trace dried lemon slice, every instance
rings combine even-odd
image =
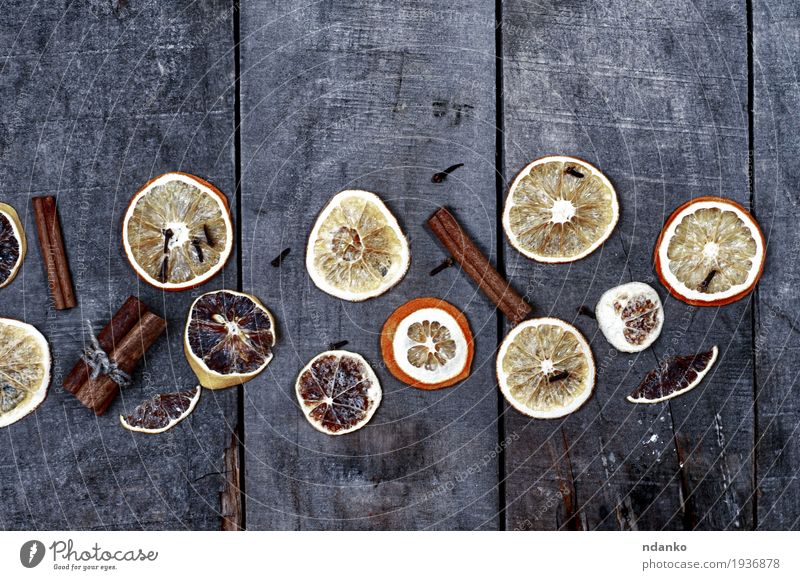
[[[271,360],[276,339],[274,318],[258,299],[253,296],[228,290],[221,290],[207,293],[197,298],[190,308],[184,336],[184,350],[188,361],[202,386],[211,389],[218,389],[241,384],[250,380],[264,370]]]
[[[361,355],[343,350],[325,351],[318,355],[303,368],[297,379],[295,388],[298,402],[307,419],[315,429],[330,435],[341,435],[360,429],[370,420],[381,402],[382,390],[377,377],[370,366]]]
[[[618,220],[619,210],[616,193],[611,183],[598,169],[579,159],[563,156],[552,156],[539,159],[526,166],[515,179],[510,188],[503,214],[503,226],[511,244],[526,256],[541,262],[558,263],[575,261],[592,253],[610,236]]]
[[[621,352],[639,352],[649,347],[660,335],[664,319],[664,314],[661,301],[655,290],[647,284],[639,282],[632,282],[609,289],[601,296],[595,310],[598,326],[611,345]]]
[[[362,190],[345,190],[335,195],[318,217],[309,238],[306,257],[306,267],[314,283],[324,292],[349,301],[360,301],[380,295],[398,283],[406,273],[410,260],[408,243],[395,218],[377,195]]]
[[[26,239],[24,230],[17,213],[14,208],[4,203],[0,203],[0,288],[7,286],[15,277],[24,260],[26,252]]]
[[[522,322],[511,331],[502,343],[497,356],[497,372],[500,389],[510,404],[522,413],[535,418],[555,418],[564,416],[578,409],[590,396],[595,383],[595,364],[589,345],[581,333],[574,326],[555,318],[539,318]]]
[[[739,300],[751,292],[761,275],[765,260],[764,237],[755,219],[739,204],[731,200],[717,197],[699,197],[677,208],[667,221],[657,241],[654,258],[656,271],[662,283],[673,296],[689,304],[700,306],[720,306]]]
[[[466,317],[451,304],[436,298],[417,298],[401,306],[389,317],[384,325],[381,336],[382,355],[390,372],[398,379],[414,387],[429,390],[450,386],[464,379],[469,375],[474,352],[473,337]]]
[[[12,424],[34,411],[46,397],[50,379],[51,358],[47,341],[41,333],[31,325],[12,319],[0,318],[0,427],[4,427]]]
[[[127,258],[138,275],[146,282],[158,288],[177,291],[195,287],[207,281],[223,268],[231,253],[233,241],[233,226],[226,197],[211,184],[194,176],[177,172],[162,175],[148,182],[131,200],[123,221],[123,244]]]
[[[194,389],[185,391],[160,393],[145,401],[134,409],[133,413],[127,416],[120,415],[121,425],[126,429],[137,432],[152,434],[162,433],[172,428],[192,413],[198,402],[201,394],[202,387],[198,386]]]

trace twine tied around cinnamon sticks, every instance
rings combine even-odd
[[[95,380],[101,375],[106,375],[114,381],[120,388],[129,386],[131,382],[131,376],[127,373],[121,370],[117,364],[110,359],[108,354],[100,345],[97,338],[94,333],[91,321],[87,319],[86,322],[89,334],[91,345],[85,348],[82,358],[91,370],[89,376],[91,380]]]

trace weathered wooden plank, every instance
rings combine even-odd
[[[0,293],[0,315],[24,319],[36,325],[49,338],[55,360],[51,392],[39,412],[0,432],[0,521],[5,529],[116,529],[161,528],[217,529],[221,526],[219,493],[224,483],[223,454],[236,423],[236,391],[204,394],[193,417],[164,435],[148,437],[122,430],[117,416],[158,391],[197,384],[182,354],[182,328],[193,293],[164,294],[139,283],[121,252],[120,221],[131,195],[149,178],[164,171],[180,169],[206,177],[232,196],[234,189],[232,16],[230,3],[220,0],[163,4],[133,0],[122,3],[101,2],[58,4],[5,3],[0,15],[0,183],[0,198],[18,207],[26,222],[30,251],[19,279]],[[104,416],[97,418],[59,386],[84,347],[83,319],[91,319],[98,330],[129,294],[135,294],[169,320],[168,333],[150,350],[133,387],[125,391]],[[49,302],[40,257],[36,249],[29,197],[44,194],[57,195],[79,303],[75,310],[57,313]],[[236,285],[235,259],[222,277],[208,286]]]
[[[432,277],[428,274],[445,256],[423,224],[438,204],[448,204],[487,252],[494,254],[495,227],[494,144],[494,46],[493,5],[474,0],[454,6],[425,2],[317,3],[291,8],[277,1],[242,5],[242,186],[244,290],[257,293],[276,314],[281,329],[276,355],[266,374],[245,386],[247,528],[397,529],[498,527],[497,455],[497,395],[492,374],[493,352],[497,339],[495,311],[455,267]],[[333,194],[352,186],[381,193],[411,239],[412,267],[401,284],[382,297],[363,303],[346,303],[322,293],[311,283],[304,266],[305,242],[318,212]],[[385,318],[404,301],[426,295],[442,296],[466,312],[478,341],[473,375],[465,383],[439,392],[423,392],[400,384],[382,367],[377,338]],[[340,339],[349,341],[347,348],[367,356],[383,383],[384,401],[369,426],[353,434],[330,438],[313,430],[296,405],[294,390],[296,374],[312,357]],[[465,164],[440,185],[431,184],[432,174],[458,162]],[[292,250],[278,270],[269,261],[287,247]]]
[[[758,529],[795,530],[800,526],[800,484],[797,474],[800,452],[797,435],[799,411],[796,357],[800,343],[797,331],[797,317],[792,306],[797,295],[800,267],[796,256],[800,241],[797,225],[798,199],[795,183],[799,167],[797,158],[799,121],[796,113],[800,100],[800,87],[798,83],[800,50],[795,40],[800,30],[800,8],[795,3],[755,1],[753,5],[754,173],[754,209],[767,239],[767,262],[756,298],[757,425],[756,472]]]
[[[601,250],[573,265],[549,266],[534,264],[506,245],[506,266],[513,284],[530,290],[537,312],[574,322],[592,342],[599,371],[596,393],[583,409],[562,421],[528,421],[510,409],[504,416],[507,433],[520,435],[506,455],[507,527],[526,529],[604,528],[643,529],[750,526],[752,519],[748,507],[751,496],[752,394],[751,340],[747,302],[701,313],[669,298],[652,274],[651,249],[665,218],[676,206],[696,195],[719,194],[747,203],[746,35],[744,5],[712,2],[699,7],[689,2],[655,3],[528,2],[509,0],[503,3],[503,62],[505,174],[508,180],[531,159],[555,152],[582,157],[600,167],[617,187],[622,213],[617,230]],[[581,303],[593,308],[602,291],[629,280],[648,281],[662,294],[668,323],[654,348],[637,356],[619,354],[606,343],[593,320],[575,314]],[[658,360],[716,343],[723,349],[716,371],[696,392],[667,405],[633,406],[623,398]]]

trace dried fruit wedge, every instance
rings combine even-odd
[[[719,349],[715,346],[709,351],[691,355],[674,357],[663,362],[659,367],[648,373],[641,383],[626,399],[633,403],[657,403],[684,394],[699,384],[716,361]]]
[[[721,306],[738,300],[750,293],[758,281],[763,270],[765,258],[765,241],[759,225],[746,209],[732,200],[716,197],[699,197],[679,207],[668,219],[657,241],[654,256],[655,268],[660,280],[673,296],[689,304],[699,306]]]
[[[14,208],[4,203],[0,203],[0,288],[7,286],[15,277],[24,260],[26,252],[26,236],[21,222],[17,213]]]
[[[201,387],[197,385],[195,389],[184,391],[158,394],[136,407],[130,415],[126,416],[120,415],[120,421],[123,427],[131,431],[153,434],[163,433],[176,425],[192,413],[200,397]]]
[[[381,335],[381,348],[383,358],[390,372],[398,379],[414,387],[427,390],[438,389],[453,385],[469,376],[474,352],[473,337],[466,317],[455,306],[436,298],[417,298],[401,306],[386,320]]]
[[[577,328],[559,319],[553,318],[539,318],[525,321],[514,327],[502,343],[497,356],[497,372],[500,389],[509,403],[520,412],[535,418],[555,418],[564,416],[577,410],[591,395],[595,381],[595,365],[590,346]]]
[[[402,279],[409,267],[410,257],[408,242],[395,218],[378,196],[369,192],[358,190],[345,190],[335,195],[318,217],[310,235],[306,255],[306,267],[314,283],[324,292],[349,301],[360,301],[377,296],[387,291]]]
[[[608,179],[598,169],[579,159],[563,156],[550,156],[533,161],[520,172],[511,185],[503,213],[503,226],[511,244],[525,255],[540,262],[559,263],[575,261],[592,253],[610,236],[618,220],[619,210],[616,192]]]
[[[148,283],[164,290],[177,291],[195,287],[209,280],[223,268],[231,253],[233,241],[233,227],[227,199],[219,190],[209,183],[195,176],[177,172],[162,175],[148,182],[132,199],[123,220],[123,246],[129,262],[139,276]]]
[[[190,308],[184,336],[184,348],[187,359],[202,386],[211,389],[219,389],[245,383],[263,371],[272,359],[276,336],[274,317],[259,300],[253,296],[228,290],[221,290],[207,293],[197,298]]]
[[[320,353],[304,367],[298,377],[295,385],[298,402],[307,419],[315,429],[330,435],[341,435],[360,429],[370,420],[381,402],[382,392],[378,379],[370,366],[361,355],[343,350],[333,350]]]
[[[664,319],[662,303],[656,291],[648,285],[640,282],[632,282],[615,287],[605,292],[598,302],[595,312],[599,327],[610,344],[621,352],[639,352],[649,347],[660,335]]]
[[[13,424],[32,412],[40,405],[47,395],[50,379],[51,360],[48,343],[42,334],[31,325],[12,319],[0,318],[0,428]]]

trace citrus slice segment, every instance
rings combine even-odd
[[[42,334],[31,325],[12,319],[0,318],[0,428],[16,422],[32,412],[40,405],[47,395],[50,379],[51,360],[48,343]]]
[[[759,225],[746,209],[734,201],[718,197],[698,197],[677,208],[668,219],[656,243],[654,261],[658,277],[673,296],[689,304],[697,306],[720,306],[739,300],[751,292],[761,275],[765,260],[765,241]]]
[[[451,304],[440,299],[427,297],[412,300],[396,309],[384,324],[381,336],[382,355],[388,369],[396,378],[413,387],[428,390],[438,389],[453,385],[469,376],[474,352],[473,338],[466,316]]]
[[[177,291],[195,287],[209,280],[223,268],[231,253],[233,241],[233,228],[227,198],[211,184],[195,176],[175,172],[162,175],[148,182],[132,199],[123,220],[123,245],[128,261],[142,279],[153,286],[166,290]]]
[[[315,285],[325,292],[339,298],[350,301],[361,301],[383,294],[402,279],[409,267],[410,255],[408,242],[396,219],[378,196],[373,193],[359,190],[345,190],[335,195],[319,215],[310,235],[306,255],[306,267]]]
[[[555,418],[564,416],[578,409],[591,395],[595,381],[595,364],[589,344],[577,328],[559,319],[553,318],[539,318],[525,321],[516,326],[503,341],[497,355],[497,372],[500,389],[509,403],[520,412],[535,418]]]
[[[200,397],[201,387],[197,385],[195,389],[183,391],[157,394],[145,401],[134,409],[133,413],[127,416],[120,415],[120,421],[123,427],[131,431],[153,434],[163,433],[176,425],[192,413]]]
[[[612,288],[604,293],[599,300],[595,311],[598,324],[605,337],[612,346],[622,352],[639,352],[649,347],[660,335],[664,319],[663,307],[659,296],[651,286],[638,282],[632,282]]]
[[[699,384],[716,361],[718,354],[718,347],[713,345],[712,350],[691,355],[674,357],[665,361],[657,368],[647,374],[640,384],[626,399],[633,403],[655,403],[676,397],[689,391]]]
[[[619,218],[619,210],[616,192],[609,180],[595,167],[579,159],[563,156],[550,156],[533,161],[520,172],[511,185],[503,213],[503,226],[510,243],[524,255],[540,262],[559,263],[575,261],[592,253],[610,236]]]
[[[24,260],[26,252],[26,236],[21,222],[17,213],[14,208],[4,203],[0,203],[0,288],[7,286],[15,277]]]
[[[381,402],[382,390],[378,379],[371,367],[361,355],[343,350],[334,350],[321,353],[312,359],[301,371],[297,379],[295,388],[298,402],[305,416],[314,428],[329,435],[341,435],[360,429],[370,420]]]
[[[188,361],[202,386],[211,389],[219,389],[245,383],[263,371],[271,360],[276,339],[275,322],[269,310],[254,296],[228,290],[221,290],[207,293],[197,298],[191,306],[184,334],[184,350]]]

